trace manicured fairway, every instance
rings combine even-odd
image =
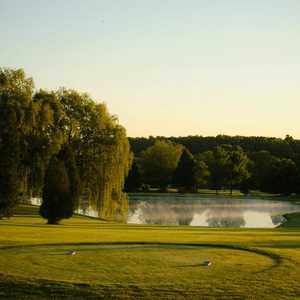
[[[14,218],[0,221],[0,299],[300,299],[300,227],[273,229],[223,229],[165,226],[127,225],[101,222],[97,220],[78,216],[62,222],[59,226],[47,225],[37,214],[37,209],[33,207],[22,207]],[[207,260],[213,262],[210,267],[201,266],[201,262]],[[68,250],[76,250],[76,255],[67,255]]]

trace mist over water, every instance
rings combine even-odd
[[[149,224],[172,225],[204,226],[215,227],[234,227],[257,228],[273,228],[281,224],[285,220],[283,214],[294,212],[300,212],[300,206],[286,201],[273,201],[248,198],[208,197],[184,196],[177,195],[171,196],[156,196],[146,195],[138,196],[130,196],[129,203],[129,207],[127,223],[132,224]],[[89,206],[84,208],[79,208],[76,213],[93,217],[98,217],[98,212]],[[36,206],[41,204],[41,198],[31,198],[31,203]]]
[[[158,196],[131,196],[129,208],[128,223],[139,224],[183,225],[198,226],[223,227],[267,228],[273,228],[281,224],[284,220],[283,213],[300,212],[300,206],[288,202],[280,201],[269,201],[257,199],[245,199],[214,197],[205,198],[201,197],[177,196],[165,196],[159,197]]]

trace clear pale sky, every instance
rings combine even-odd
[[[18,0],[0,0],[0,67],[25,68],[26,73],[34,78],[37,88],[56,89],[63,86],[87,92],[95,99],[106,102],[111,113],[118,115],[121,124],[127,127],[128,136],[168,135],[179,136],[199,134],[204,135],[226,134],[233,135],[258,135],[284,137],[285,133],[300,139],[300,0],[102,0]]]

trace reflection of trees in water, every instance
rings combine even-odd
[[[178,218],[178,224],[181,225],[189,225],[193,219],[194,215],[195,212],[193,207],[189,206],[189,207],[183,205],[182,207],[176,207],[174,208],[174,212],[177,214]]]
[[[276,216],[271,216],[272,223],[275,225],[279,225],[283,222],[285,218],[283,216],[279,215],[274,215]]]
[[[130,214],[132,215],[137,212],[140,214],[139,218],[143,223],[148,224],[156,224],[185,225],[189,225],[193,219],[195,211],[193,205],[186,203],[179,203],[175,201],[154,201],[152,202],[140,202],[132,206]]]
[[[216,207],[207,209],[207,206],[197,206],[190,203],[180,203],[169,202],[154,201],[152,202],[138,202],[131,210],[131,216],[135,213],[139,213],[138,219],[146,224],[157,224],[164,225],[162,224],[179,225],[190,225],[196,212],[199,215],[206,211],[206,221],[209,227],[241,227],[245,225],[245,221],[243,216],[242,209],[236,207],[228,209],[221,207]]]
[[[213,208],[210,208],[207,212],[207,218],[206,220],[208,224],[208,226],[215,227],[240,227],[245,226],[245,222],[243,214],[243,210],[237,207],[233,207],[229,209],[225,209],[224,207],[217,207]]]
[[[166,199],[166,196],[163,200],[155,199],[148,199],[143,201],[135,200],[130,200],[129,222],[134,223],[152,224],[189,225],[197,225],[197,219],[201,218],[199,225],[203,226],[220,227],[242,227],[246,225],[246,221],[249,222],[248,218],[251,217],[252,226],[255,222],[254,218],[264,218],[261,213],[265,212],[268,216],[268,223],[271,217],[274,225],[279,225],[282,221],[282,217],[277,215],[279,213],[281,214],[295,211],[299,211],[299,206],[292,205],[288,203],[257,200],[253,200],[249,201],[232,199],[201,199],[201,201],[192,199],[187,199],[183,197],[175,199]],[[253,213],[249,217],[249,211]],[[253,216],[256,212],[259,215]]]

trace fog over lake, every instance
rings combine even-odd
[[[172,225],[206,226],[213,227],[234,227],[257,228],[273,228],[281,224],[285,220],[283,214],[294,212],[300,212],[300,205],[294,204],[287,201],[276,201],[248,198],[211,197],[183,196],[177,195],[167,196],[137,195],[131,195],[129,201],[129,207],[127,223],[132,224],[149,224]],[[90,207],[83,209],[78,209],[77,213],[94,217],[98,217],[98,213]],[[32,198],[31,203],[36,206],[41,204],[41,198]]]
[[[235,227],[258,228],[273,228],[284,222],[283,214],[300,211],[300,205],[293,204],[286,201],[273,201],[249,198],[208,197],[184,196],[180,196],[176,195],[172,196],[140,196],[136,195],[130,197],[130,201],[128,219],[128,223],[137,224],[151,224],[174,225],[206,226],[215,227]]]

